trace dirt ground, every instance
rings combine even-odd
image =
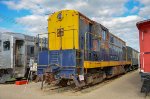
[[[53,88],[46,87],[44,90],[40,90],[40,83],[31,83],[27,85],[23,85],[19,86],[13,84],[1,85],[0,86],[0,99],[146,99],[150,99],[150,95],[145,98],[145,95],[140,93],[141,83],[139,73],[139,71],[134,71],[122,76],[115,79],[110,80],[82,90],[83,91],[75,91],[74,89],[70,89],[70,87],[64,88],[60,88],[58,89],[53,87]]]

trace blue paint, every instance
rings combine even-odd
[[[77,73],[76,70],[76,50],[56,50],[52,51],[44,51],[39,53],[38,71],[38,75],[44,74],[43,73],[44,69],[48,67],[49,65],[52,69],[52,72],[57,72],[57,71],[59,72],[56,77],[61,78],[59,77],[63,77],[67,78],[72,76],[69,75],[75,75]],[[49,58],[48,56],[49,53]],[[47,65],[45,66],[42,65]]]
[[[43,52],[39,52],[39,58],[38,61],[39,59],[38,64],[41,65],[48,65],[48,51],[41,51]]]
[[[45,69],[48,67],[46,66],[38,66],[37,69],[37,75],[42,75],[43,74]]]

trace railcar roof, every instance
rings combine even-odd
[[[140,21],[136,23],[136,26],[139,28],[140,25],[146,24],[150,24],[150,19],[148,19],[146,20]]]
[[[125,47],[130,48],[138,53],[139,53],[139,51],[129,46],[127,46]]]
[[[120,38],[112,33],[109,33],[119,40],[125,43],[127,42],[124,41]]]
[[[20,33],[8,32],[1,32],[0,34],[4,34],[13,35],[23,35],[27,37],[35,37],[33,36],[32,36]]]

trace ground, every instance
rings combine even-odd
[[[145,95],[141,93],[140,94],[141,82],[139,74],[139,71],[134,71],[116,78],[117,79],[112,79],[96,85],[89,88],[84,89],[81,91],[76,91],[72,89],[66,88],[59,88],[61,89],[54,88],[50,88],[45,86],[44,90],[40,90],[40,83],[31,83],[27,85],[23,85],[19,86],[13,84],[1,85],[0,86],[0,99],[71,99],[69,98],[73,99],[150,99],[149,95],[145,98]]]

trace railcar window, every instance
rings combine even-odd
[[[2,43],[1,45],[2,41],[0,39],[0,53],[2,50],[2,46],[1,48]]]
[[[34,48],[33,45],[30,49],[31,54],[34,54]]]
[[[3,50],[5,51],[10,50],[10,41],[4,41],[3,44]]]

